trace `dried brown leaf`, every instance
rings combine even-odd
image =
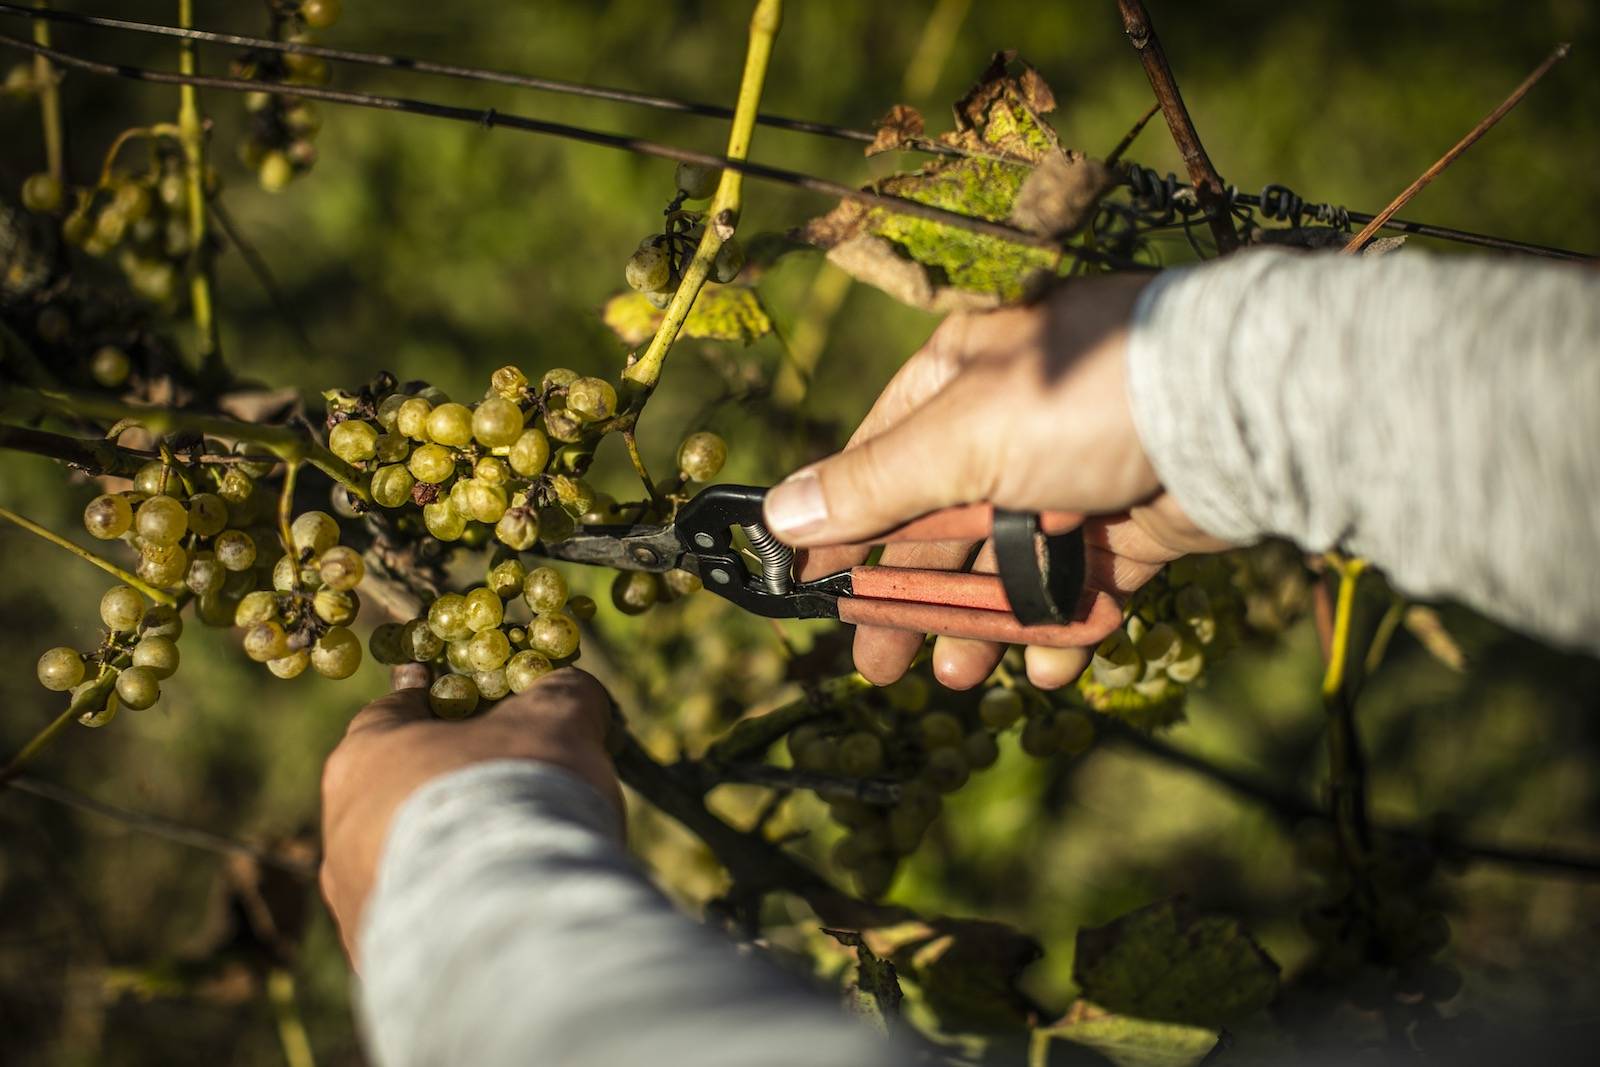
[[[1103,163],[1070,151],[1046,157],[1021,184],[1012,208],[1011,222],[1031,232],[1051,237],[1066,236],[1079,230],[1090,220],[1101,197],[1116,185],[1115,175]]]
[[[923,138],[925,131],[925,123],[922,115],[915,107],[896,103],[876,125],[876,135],[874,140],[865,150],[865,155],[870,156],[903,148]]]

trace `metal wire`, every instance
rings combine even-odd
[[[763,581],[769,591],[775,594],[789,593],[792,583],[793,549],[776,538],[761,523],[741,524],[741,528],[746,534],[751,550],[761,562]]]

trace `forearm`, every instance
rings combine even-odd
[[[766,962],[743,955],[723,938],[680,915],[645,881],[616,840],[613,809],[585,784],[553,766],[499,760],[456,773],[422,787],[396,815],[361,936],[363,1018],[376,1059],[386,1067],[466,1063],[484,1067],[535,1062],[619,1067],[637,1064],[859,1064],[891,1062],[895,1051]]]
[[[1405,591],[1423,597],[1451,596],[1509,624],[1561,644],[1600,651],[1600,492],[1600,271],[1481,257],[1449,259],[1403,253],[1378,260],[1249,252],[1220,263],[1173,273],[1153,283],[1140,300],[1130,341],[1129,386],[1140,435],[1163,482],[1193,520],[1213,534],[1240,542],[1280,534],[1316,551],[1337,546],[1372,559]]]

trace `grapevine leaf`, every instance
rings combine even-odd
[[[1199,915],[1181,898],[1140,908],[1102,927],[1079,930],[1073,976],[1087,998],[1111,1011],[1143,1018],[1214,1026],[1244,1016],[1265,1006],[1277,993],[1279,966],[1230,917]]]
[[[744,286],[718,286],[704,289],[695,302],[683,327],[682,336],[687,338],[722,341],[737,341],[748,345],[772,332],[772,323],[756,292]],[[642,293],[630,292],[612,297],[603,308],[603,321],[630,347],[643,343],[653,336],[663,317],[663,312],[653,307]]]
[[[1217,1045],[1219,1034],[1211,1029],[1184,1024],[1137,1018],[1107,1012],[1081,999],[1059,1023],[1035,1031],[1030,1052],[1030,1067],[1050,1067],[1054,1064],[1077,1061],[1064,1053],[1063,1044],[1091,1050],[1118,1067],[1190,1067],[1201,1062]]]
[[[899,1018],[903,996],[894,964],[873,954],[858,931],[824,928],[824,932],[845,946],[855,950],[857,964],[855,978],[846,987],[846,1009],[881,1033],[886,1033],[892,1021]]]
[[[1176,724],[1185,718],[1187,686],[1165,679],[1144,688],[1130,686],[1111,688],[1095,682],[1091,672],[1084,672],[1077,684],[1078,692],[1093,709],[1112,716],[1142,730],[1151,731]]]
[[[1110,170],[1100,161],[1063,153],[1046,157],[1021,184],[1012,206],[1011,221],[1023,229],[1046,236],[1064,236],[1076,231],[1088,221],[1100,198],[1114,186],[1115,180]]]
[[[877,123],[875,140],[864,150],[867,156],[900,149],[923,138],[925,131],[925,122],[919,111],[910,105],[897,104]]]
[[[927,1005],[948,1029],[992,1031],[1028,1025],[1034,1008],[1016,985],[1023,970],[1043,954],[1035,940],[1003,924],[979,920],[941,918],[930,920],[914,920],[861,932],[863,941],[874,954],[892,963],[898,972],[916,983]]]

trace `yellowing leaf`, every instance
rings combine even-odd
[[[772,332],[772,324],[755,290],[741,286],[707,286],[699,295],[686,320],[680,335],[684,338],[751,343]],[[603,322],[629,347],[642,344],[654,335],[664,316],[664,312],[653,307],[643,293],[629,292],[612,297],[602,309]]]
[[[1079,1062],[1060,1048],[1063,1043],[1092,1049],[1118,1067],[1190,1067],[1201,1062],[1217,1044],[1219,1033],[1208,1028],[1111,1014],[1080,1000],[1063,1022],[1034,1031],[1028,1067],[1049,1067],[1056,1062]]]

